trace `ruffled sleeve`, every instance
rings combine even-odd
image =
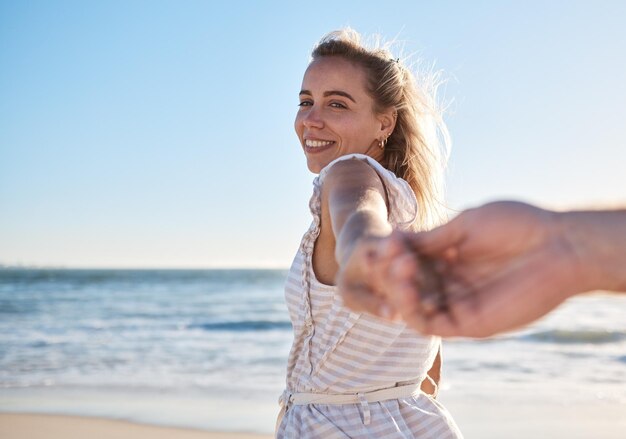
[[[417,201],[415,195],[408,182],[398,177],[392,172],[384,167],[374,159],[364,154],[349,154],[336,159],[323,168],[313,182],[314,186],[314,194],[310,204],[311,211],[314,216],[319,216],[321,187],[324,179],[333,165],[344,160],[360,160],[366,162],[376,171],[384,185],[388,199],[389,221],[394,228],[399,228],[405,230],[411,228],[417,217],[418,211]]]

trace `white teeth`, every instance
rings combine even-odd
[[[306,141],[305,139],[305,144],[307,147],[311,147],[315,148],[329,145],[335,142],[331,141],[325,141],[311,140],[307,139]]]

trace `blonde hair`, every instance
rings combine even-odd
[[[396,125],[384,149],[384,158],[381,164],[409,183],[417,198],[419,208],[415,228],[420,229],[431,227],[445,220],[445,210],[443,198],[443,179],[449,153],[450,139],[448,131],[442,117],[442,111],[437,102],[437,89],[440,83],[438,73],[431,73],[414,75],[398,58],[394,58],[387,47],[377,47],[370,49],[361,43],[361,36],[354,29],[347,28],[326,34],[311,52],[312,61],[319,57],[338,56],[364,68],[368,79],[368,90],[375,103],[374,111],[381,112],[393,108],[397,114]]]

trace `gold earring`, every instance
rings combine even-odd
[[[379,141],[379,147],[383,150],[386,145],[390,136],[391,136],[391,133],[388,133],[383,139]]]

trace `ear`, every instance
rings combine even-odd
[[[380,133],[384,138],[388,137],[392,133],[395,128],[396,120],[397,118],[395,108],[391,108],[385,111],[378,114],[377,117],[380,123]]]

